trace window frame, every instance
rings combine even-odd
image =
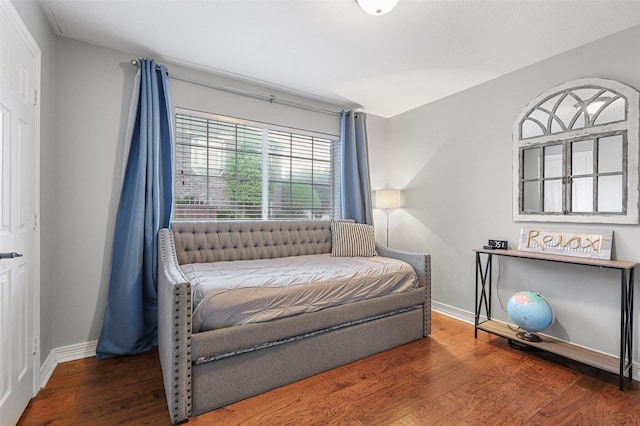
[[[639,198],[638,183],[638,168],[640,156],[639,148],[640,96],[637,90],[625,84],[612,80],[597,78],[585,78],[567,82],[546,91],[535,98],[522,109],[514,121],[512,130],[513,204],[513,221],[563,222],[576,223],[606,223],[639,224],[638,203]],[[586,140],[594,140],[594,148],[598,139],[615,134],[623,134],[622,171],[623,183],[626,177],[626,184],[622,193],[622,212],[584,212],[568,211],[565,207],[570,201],[572,180],[570,143]],[[546,133],[541,135],[524,138],[522,134],[523,123],[538,106],[564,92],[592,87],[606,89],[623,96],[626,100],[625,120],[593,125],[576,129]],[[542,147],[560,143],[563,147],[562,212],[524,212],[523,169],[523,152],[527,149]],[[592,170],[593,176],[599,175],[598,170]],[[545,177],[541,175],[537,177],[542,183]],[[544,193],[539,193],[540,200],[544,200]],[[593,199],[594,210],[597,200]],[[595,180],[592,185],[597,186]]]
[[[289,158],[292,164],[297,157],[292,153],[288,157],[281,152],[277,153],[270,152],[269,148],[270,138],[268,133],[272,131],[272,141],[276,139],[275,135],[279,136],[281,141],[283,135],[290,137],[290,146],[291,150],[295,140],[310,138],[313,145],[317,140],[325,144],[329,143],[329,185],[318,184],[312,179],[311,183],[300,183],[313,186],[319,185],[327,187],[329,191],[330,205],[326,217],[339,219],[341,215],[341,141],[339,136],[316,131],[306,130],[268,123],[193,110],[177,106],[174,111],[174,129],[176,144],[173,155],[177,157],[178,144],[178,114],[196,119],[223,123],[232,126],[246,126],[261,131],[261,203],[253,213],[260,211],[260,217],[249,217],[217,218],[215,211],[222,209],[233,209],[237,211],[237,206],[229,199],[227,204],[219,205],[212,205],[204,212],[198,215],[176,217],[176,205],[181,204],[176,195],[172,207],[175,221],[201,220],[205,221],[234,220],[240,221],[247,220],[315,220],[313,209],[309,211],[309,217],[292,215],[285,217],[270,217],[270,210],[269,188],[276,180],[269,180],[270,161],[271,157]],[[178,194],[177,187],[179,183],[179,166],[175,160],[174,182],[174,193]],[[295,200],[291,199],[288,209],[292,211],[296,209]],[[290,179],[291,191],[298,180]],[[207,156],[218,151],[207,148]],[[314,202],[313,191],[311,199],[306,201]],[[278,208],[287,210],[286,206],[282,205]],[[211,142],[207,133],[207,145]],[[241,152],[236,149],[227,152]],[[237,148],[238,139],[234,139]],[[312,144],[308,149],[312,149]]]

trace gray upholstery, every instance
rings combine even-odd
[[[179,264],[258,259],[327,253],[331,252],[331,242],[330,221],[248,221],[236,222],[176,222],[172,224]]]
[[[261,393],[349,363],[418,339],[422,337],[422,310],[416,310],[314,337],[279,346],[239,355],[216,362],[194,366],[193,379],[193,415],[197,415]],[[211,392],[217,388],[222,392]]]
[[[431,331],[431,270],[430,255],[405,252],[391,249],[380,244],[376,244],[376,249],[379,255],[405,261],[413,267],[417,275],[421,287],[424,287],[425,295],[425,305],[429,307],[429,309],[425,309],[424,324],[424,336],[430,335]]]
[[[404,307],[420,305],[424,303],[424,289],[416,289],[410,292],[392,295],[340,306],[266,322],[241,325],[197,333],[192,335],[192,360],[197,361],[199,358],[236,351],[270,342],[276,341],[326,328],[334,327],[338,325],[356,321],[362,318],[371,317],[400,309]]]
[[[177,263],[173,240],[173,233],[168,229],[163,229],[159,231],[158,278],[158,347],[166,397],[172,422],[176,423],[187,419],[191,414],[191,290],[191,286],[181,272]]]
[[[190,417],[405,343],[427,336],[431,331],[430,285],[430,255],[394,251],[378,244],[376,248],[380,255],[405,260],[417,273],[420,287],[407,293],[391,295],[258,324],[250,324],[192,334],[191,323],[191,286],[181,272],[178,265],[190,263],[256,259],[327,253],[331,251],[330,221],[252,221],[248,222],[174,222],[171,229],[162,229],[159,234],[158,309],[158,344],[166,396],[172,423],[177,423]]]

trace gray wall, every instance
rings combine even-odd
[[[370,166],[371,186],[374,191],[373,196],[373,201],[375,206],[375,190],[389,188],[393,188],[387,183],[389,170],[388,160],[387,127],[388,120],[374,115],[368,115],[366,119],[366,127],[369,145],[369,158]],[[385,211],[374,208],[373,212],[376,240],[382,244],[386,244],[386,213]],[[390,226],[394,223],[390,218]],[[390,235],[390,243],[394,242]],[[391,215],[396,214],[396,212],[390,212]]]
[[[49,306],[50,321],[54,324],[53,334],[54,348],[97,339],[100,333],[105,306],[110,268],[111,244],[120,189],[123,143],[132,88],[134,71],[127,62],[129,58],[121,53],[80,42],[59,38],[56,53],[56,151],[52,160],[56,171],[54,181],[56,202],[54,207],[55,227],[52,231],[58,247],[54,254],[52,275],[55,289],[50,300],[45,301]]]
[[[386,139],[371,146],[372,157],[378,163],[372,168],[373,182],[379,182],[378,175],[384,174],[384,182],[390,186],[405,189],[405,207],[391,216],[391,246],[414,251],[426,251],[432,254],[433,298],[439,308],[470,319],[474,303],[475,258],[473,249],[481,247],[490,238],[509,240],[511,248],[516,248],[520,228],[528,223],[512,221],[512,122],[523,107],[541,92],[566,81],[586,77],[610,78],[640,89],[640,50],[636,47],[640,36],[640,27],[635,27],[468,90],[389,119],[386,126]],[[499,301],[494,294],[494,318],[509,320],[502,307],[513,293],[523,290],[539,290],[555,307],[556,323],[547,333],[608,353],[618,354],[619,306],[619,273],[599,269],[511,259],[500,259]],[[605,225],[548,224],[549,228],[578,229],[613,229],[616,259],[640,261],[640,225]],[[636,313],[635,342],[640,342]],[[634,358],[639,359],[637,343]],[[382,151],[387,160],[380,161]]]

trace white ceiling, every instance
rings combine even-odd
[[[363,12],[354,0],[128,0],[39,0],[54,31],[59,35],[134,54],[144,53],[157,59],[255,82],[351,107],[361,105],[367,112],[384,117],[390,117],[465,89],[616,32],[640,24],[640,0],[579,1],[401,0],[393,11],[383,16],[372,16]]]

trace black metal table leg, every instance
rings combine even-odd
[[[624,380],[625,371],[628,370],[628,377],[632,380],[632,361],[633,317],[633,269],[629,269],[629,279],[627,280],[626,270],[621,270],[621,319],[620,342],[620,361],[619,384],[620,391],[624,388]]]
[[[628,343],[628,347],[629,369],[628,376],[630,380],[632,380],[632,376],[633,356],[632,352],[633,344],[633,323],[634,319],[633,315],[634,293],[634,270],[633,268],[629,270],[629,278],[628,282],[629,288],[628,296],[629,304],[629,325],[628,336],[629,334]]]
[[[484,304],[484,310],[488,320],[491,320],[491,297],[492,275],[492,255],[488,253],[486,263],[483,268],[481,256],[479,252],[476,252],[476,284],[475,307],[475,336],[477,339],[477,326],[480,322],[480,318],[483,306]]]
[[[633,296],[634,278],[633,274],[634,270],[630,268],[628,280],[625,270],[621,270],[621,318],[620,341],[620,354],[619,388],[623,391],[624,385],[624,377],[627,370],[629,379],[632,379],[632,366],[633,318]]]

